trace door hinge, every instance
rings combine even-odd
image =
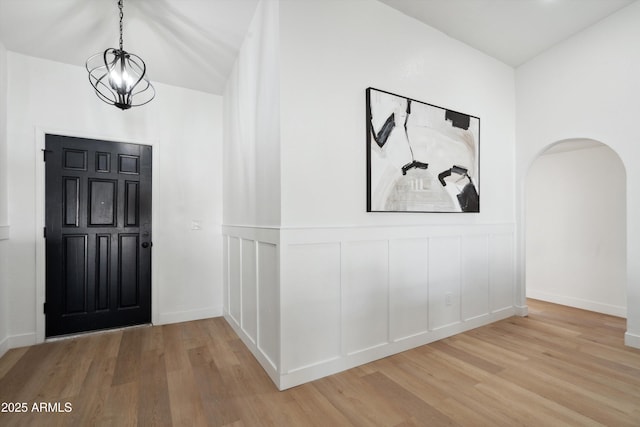
[[[47,305],[46,301],[43,305],[43,313],[46,314],[47,312]]]
[[[47,228],[45,227],[43,227],[43,237],[46,238],[47,236]]]
[[[43,150],[41,150],[43,153],[43,161],[46,162],[47,160],[47,154],[48,152],[52,152],[52,150],[41,149]]]

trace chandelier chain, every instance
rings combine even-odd
[[[118,2],[118,6],[120,11],[119,16],[120,19],[119,24],[119,30],[120,33],[119,44],[121,52],[123,49],[123,0],[119,0]]]

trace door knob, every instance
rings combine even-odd
[[[151,246],[152,245],[148,242],[143,242],[141,245],[142,247],[146,249],[147,248]]]

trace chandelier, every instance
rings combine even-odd
[[[97,95],[101,100],[122,110],[126,110],[132,107],[144,105],[152,100],[155,96],[155,90],[153,86],[145,76],[146,66],[143,60],[138,56],[123,49],[123,0],[118,0],[119,13],[119,29],[120,33],[119,44],[119,49],[109,48],[88,58],[86,62],[86,68],[89,74],[89,80]]]

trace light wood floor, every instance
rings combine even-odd
[[[31,412],[33,402],[72,404],[71,413],[0,413],[0,425],[145,426],[157,425],[268,426],[428,426],[451,425],[474,426],[546,426],[575,425],[640,426],[640,351],[623,346],[625,320],[531,300],[529,318],[512,318],[279,393],[228,325],[221,318],[155,327],[144,327],[48,343],[9,351],[0,361],[0,402],[26,402]]]

